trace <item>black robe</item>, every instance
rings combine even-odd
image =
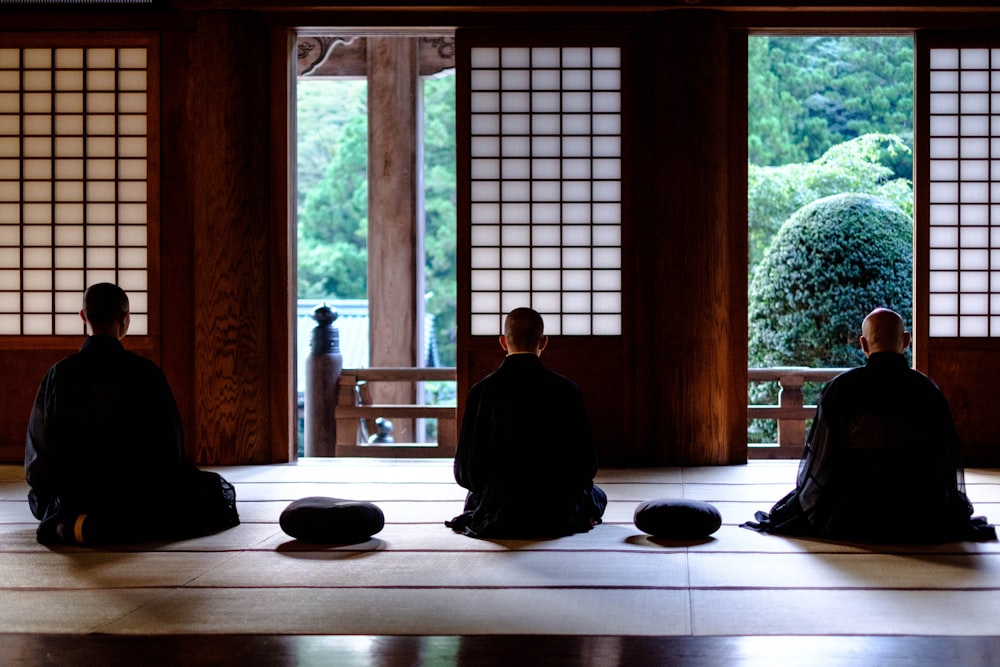
[[[36,395],[26,438],[25,468],[31,512],[41,521],[37,538],[42,542],[74,542],[72,531],[78,515],[88,515],[83,525],[87,543],[129,542],[190,536],[238,525],[234,487],[216,473],[199,470],[185,459],[181,425],[174,397],[161,370],[152,362],[127,350],[112,336],[91,336],[85,342],[80,351],[60,361],[47,372]]]
[[[545,368],[536,354],[509,354],[500,367],[469,390],[454,465],[455,480],[468,491],[464,513],[445,523],[456,531],[477,537],[546,537],[586,531],[601,520],[606,504],[606,494],[592,482],[597,470],[597,458],[587,412],[577,386],[569,379]]]
[[[924,542],[995,539],[995,531],[981,518],[971,518],[972,506],[965,494],[957,433],[948,404],[934,381],[909,367],[903,354],[882,352],[871,354],[865,366],[842,373],[824,386],[799,467],[796,488],[775,504],[770,513],[758,512],[755,521],[744,526],[768,532],[874,542]]]

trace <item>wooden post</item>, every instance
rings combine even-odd
[[[339,449],[344,450],[356,449],[359,442],[359,422],[355,416],[344,417],[340,407],[353,407],[357,405],[358,378],[355,369],[350,369],[345,373],[341,374],[338,390],[336,420],[337,424],[336,437],[336,443]]]
[[[332,325],[338,316],[336,310],[324,305],[315,310],[313,316],[318,325],[312,330],[311,349],[306,365],[304,408],[304,455],[309,456],[335,456],[337,434],[335,410],[338,398],[338,383],[343,367],[342,355],[339,349],[339,331]]]
[[[779,419],[777,421],[777,439],[779,448],[800,448],[804,446],[806,434],[805,429],[805,421],[798,419]],[[780,408],[803,408],[803,396],[802,389],[805,378],[801,375],[782,375],[780,380],[779,401]]]
[[[420,125],[418,112],[420,99],[417,38],[393,37],[368,37],[369,171],[368,283],[370,330],[370,362],[371,366],[414,367],[418,365],[419,329],[423,320],[423,253]],[[414,383],[381,383],[373,389],[375,403],[408,404],[415,402],[416,394]],[[413,419],[394,420],[396,441],[414,441]]]
[[[728,109],[742,98],[730,98],[730,42],[727,22],[719,13],[697,10],[662,14],[655,55],[656,81],[648,101],[659,111],[653,132],[642,140],[654,142],[654,204],[638,254],[636,279],[645,295],[636,302],[654,304],[652,317],[644,318],[648,331],[655,332],[648,358],[638,357],[650,370],[643,376],[649,384],[636,392],[651,391],[649,421],[636,431],[655,435],[656,451],[650,451],[643,462],[661,465],[729,465],[746,462],[746,270],[746,219],[732,213],[729,189],[742,186],[730,183],[730,147],[737,140]]]

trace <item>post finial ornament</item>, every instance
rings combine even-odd
[[[314,310],[312,317],[317,323],[312,332],[311,345],[311,353],[316,354],[340,353],[339,344],[339,329],[332,325],[340,317],[335,309],[324,303]]]

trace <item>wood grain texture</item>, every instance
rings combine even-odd
[[[270,458],[273,463],[293,461],[297,457],[298,409],[296,347],[297,265],[296,193],[295,175],[290,167],[295,161],[297,138],[294,119],[295,82],[294,67],[295,32],[281,27],[270,30],[270,134],[269,169],[271,185],[270,193],[269,246],[266,259],[269,263],[269,350],[270,370],[269,391],[271,403],[270,412]]]
[[[422,322],[422,309],[423,240],[418,209],[424,199],[418,189],[419,156],[418,145],[418,63],[417,38],[371,37],[367,39],[368,75],[369,204],[368,271],[370,362],[372,366],[415,366],[418,361],[418,343],[414,323]],[[378,403],[414,403],[416,396],[414,387],[406,383],[380,383],[373,387],[373,400]],[[414,422],[409,419],[394,420],[394,435],[398,441],[414,441]]]
[[[538,667],[575,667],[582,664],[658,665],[667,662],[691,665],[730,665],[750,662],[810,665],[814,667],[835,667],[858,662],[859,655],[881,664],[941,664],[988,665],[1000,649],[1000,638],[975,636],[952,637],[874,636],[813,636],[796,642],[796,638],[759,636],[623,636],[525,635],[415,636],[373,635],[362,639],[349,635],[304,636],[271,634],[173,635],[144,634],[125,638],[97,633],[85,634],[8,634],[0,648],[0,660],[13,665],[29,656],[45,655],[52,664],[78,664],[217,665],[238,661],[242,667],[296,667],[306,659],[316,664],[334,664],[344,667],[417,664],[427,662],[427,656],[453,656],[456,664],[495,667],[529,663]]]
[[[79,345],[62,349],[26,350],[0,350],[0,363],[5,381],[0,382],[0,438],[0,462],[23,462],[26,431],[33,403],[41,380],[50,367],[62,358],[76,351]],[[82,338],[69,343],[82,343]]]
[[[161,44],[162,52],[168,55],[161,68],[161,134],[171,139],[161,142],[161,276],[162,368],[173,391],[179,410],[188,451],[192,448],[194,428],[194,339],[192,335],[194,324],[194,253],[193,197],[189,194],[193,189],[193,175],[189,165],[195,159],[187,142],[176,140],[187,132],[187,97],[191,94],[185,54],[190,36],[187,32],[168,32],[163,33]]]
[[[59,338],[49,337],[50,344],[42,349],[0,349],[0,368],[8,381],[0,382],[0,463],[23,463],[26,431],[34,399],[42,379],[51,366],[63,358],[78,351],[85,339],[72,337]],[[128,336],[122,341],[126,348],[155,361],[158,350],[148,349],[131,345]],[[50,341],[61,341],[61,346],[53,346]]]
[[[744,272],[745,256],[734,256],[728,240],[732,232],[746,235],[745,220],[738,229],[731,229],[729,206],[729,41],[721,18],[704,12],[664,19],[657,36],[656,107],[663,111],[654,134],[657,151],[657,208],[649,264],[656,289],[654,326],[658,341],[652,360],[655,384],[649,388],[660,411],[656,431],[661,438],[660,463],[695,465],[733,463],[745,456],[745,426],[746,366],[734,367],[733,346],[745,347],[745,340],[735,340],[732,334],[747,315],[733,291],[732,271]]]
[[[190,197],[193,234],[193,389],[194,425],[188,439],[195,461],[222,464],[271,462],[270,397],[269,274],[268,123],[268,34],[257,17],[211,13],[199,17],[197,29],[187,42],[188,92],[181,136],[188,137],[191,148],[186,192],[164,193],[168,196]]]
[[[948,400],[959,432],[964,463],[971,466],[997,465],[1000,460],[1000,413],[997,409],[995,386],[1000,375],[1000,343],[988,341],[977,348],[966,345],[949,345],[940,341],[932,341],[934,345],[928,355],[928,364],[926,372],[940,387]]]

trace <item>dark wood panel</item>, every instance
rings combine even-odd
[[[190,221],[164,220],[164,226],[190,224],[193,230],[192,288],[193,332],[176,331],[176,335],[192,335],[193,397],[193,426],[187,437],[194,460],[219,464],[271,462],[269,314],[270,310],[269,217],[268,108],[270,35],[255,16],[210,13],[199,17],[198,29],[189,36],[186,53],[164,53],[162,66],[184,68],[188,76],[184,109],[174,140],[187,146],[175,168],[188,170],[177,190],[163,192],[164,198],[178,197],[190,200]]]
[[[751,10],[775,10],[781,12],[792,10],[819,10],[824,11],[850,9],[892,11],[909,11],[915,8],[944,8],[957,12],[973,12],[993,8],[995,4],[994,0],[964,0],[950,4],[943,3],[939,0],[883,0],[874,4],[860,0],[813,0],[809,1],[781,0],[636,0],[622,3],[610,3],[605,0],[550,0],[543,5],[529,0],[505,0],[501,2],[484,2],[473,4],[446,2],[434,5],[438,9],[463,8],[478,11],[498,11],[508,7],[510,11],[555,11],[572,9],[625,12],[642,12],[674,8],[689,8],[693,5],[707,9],[746,11]],[[338,9],[342,4],[330,0],[309,3],[268,0],[174,0],[173,6],[185,9],[220,9],[227,8],[272,11],[299,9]],[[354,8],[429,9],[417,2],[401,0],[388,4],[381,0],[355,0],[350,6]]]
[[[2,419],[0,419],[0,462],[9,463],[23,462],[25,437],[29,416],[37,390],[43,376],[52,365],[65,356],[76,351],[77,347],[63,349],[21,350],[0,350],[0,366],[3,370],[4,382],[0,382],[0,406],[2,406]]]
[[[730,215],[729,187],[742,188],[729,182],[730,119],[729,114],[729,36],[720,18],[706,12],[669,16],[660,29],[656,59],[658,65],[655,107],[662,110],[654,140],[657,148],[656,218],[646,261],[651,268],[656,346],[653,352],[653,384],[648,388],[659,411],[655,431],[661,440],[658,463],[694,465],[736,463],[746,460],[746,344],[745,251],[746,223]],[[738,289],[733,273],[738,271],[743,287]],[[742,235],[742,243],[733,240],[733,235]]]
[[[160,232],[161,262],[161,320],[162,368],[171,387],[178,405],[189,454],[192,447],[194,400],[193,330],[194,314],[193,198],[184,193],[193,192],[190,146],[185,142],[176,140],[186,134],[187,98],[191,95],[185,55],[190,35],[186,32],[165,32],[161,39],[161,49],[165,56],[161,61],[161,135],[166,138],[161,144],[160,162],[161,188]]]
[[[39,663],[44,655],[46,664],[84,664],[168,666],[182,664],[194,667],[235,664],[245,667],[291,667],[304,664],[328,664],[340,667],[430,664],[437,658],[440,663],[486,667],[519,664],[574,667],[583,664],[648,665],[674,664],[707,667],[747,664],[790,664],[820,667],[867,664],[931,665],[952,664],[974,667],[994,664],[1000,637],[850,636],[768,637],[764,636],[543,636],[535,635],[449,636],[362,636],[212,635],[105,635],[95,633],[87,636],[59,634],[7,634],[0,646],[0,660],[5,664]]]
[[[0,383],[0,458],[0,463],[23,463],[26,431],[34,399],[42,379],[51,366],[63,358],[77,351],[85,339],[70,337],[50,337],[48,345],[40,349],[0,349],[0,366],[7,381]],[[131,344],[127,336],[123,342],[125,346],[138,354],[156,361],[156,351]],[[52,345],[57,339],[62,346]]]
[[[295,161],[297,139],[292,112],[295,93],[294,59],[296,39],[295,31],[279,28],[272,30],[270,44],[270,142],[269,165],[271,177],[271,208],[269,253],[270,296],[269,303],[271,429],[270,436],[271,461],[275,463],[294,460],[297,455],[298,414],[295,353],[297,281],[295,209],[297,201],[294,175],[290,167]]]
[[[956,349],[936,344],[928,354],[927,374],[938,383],[950,404],[962,444],[965,465],[994,467],[1000,465],[1000,413],[996,406],[996,384],[1000,374],[1000,349]]]

